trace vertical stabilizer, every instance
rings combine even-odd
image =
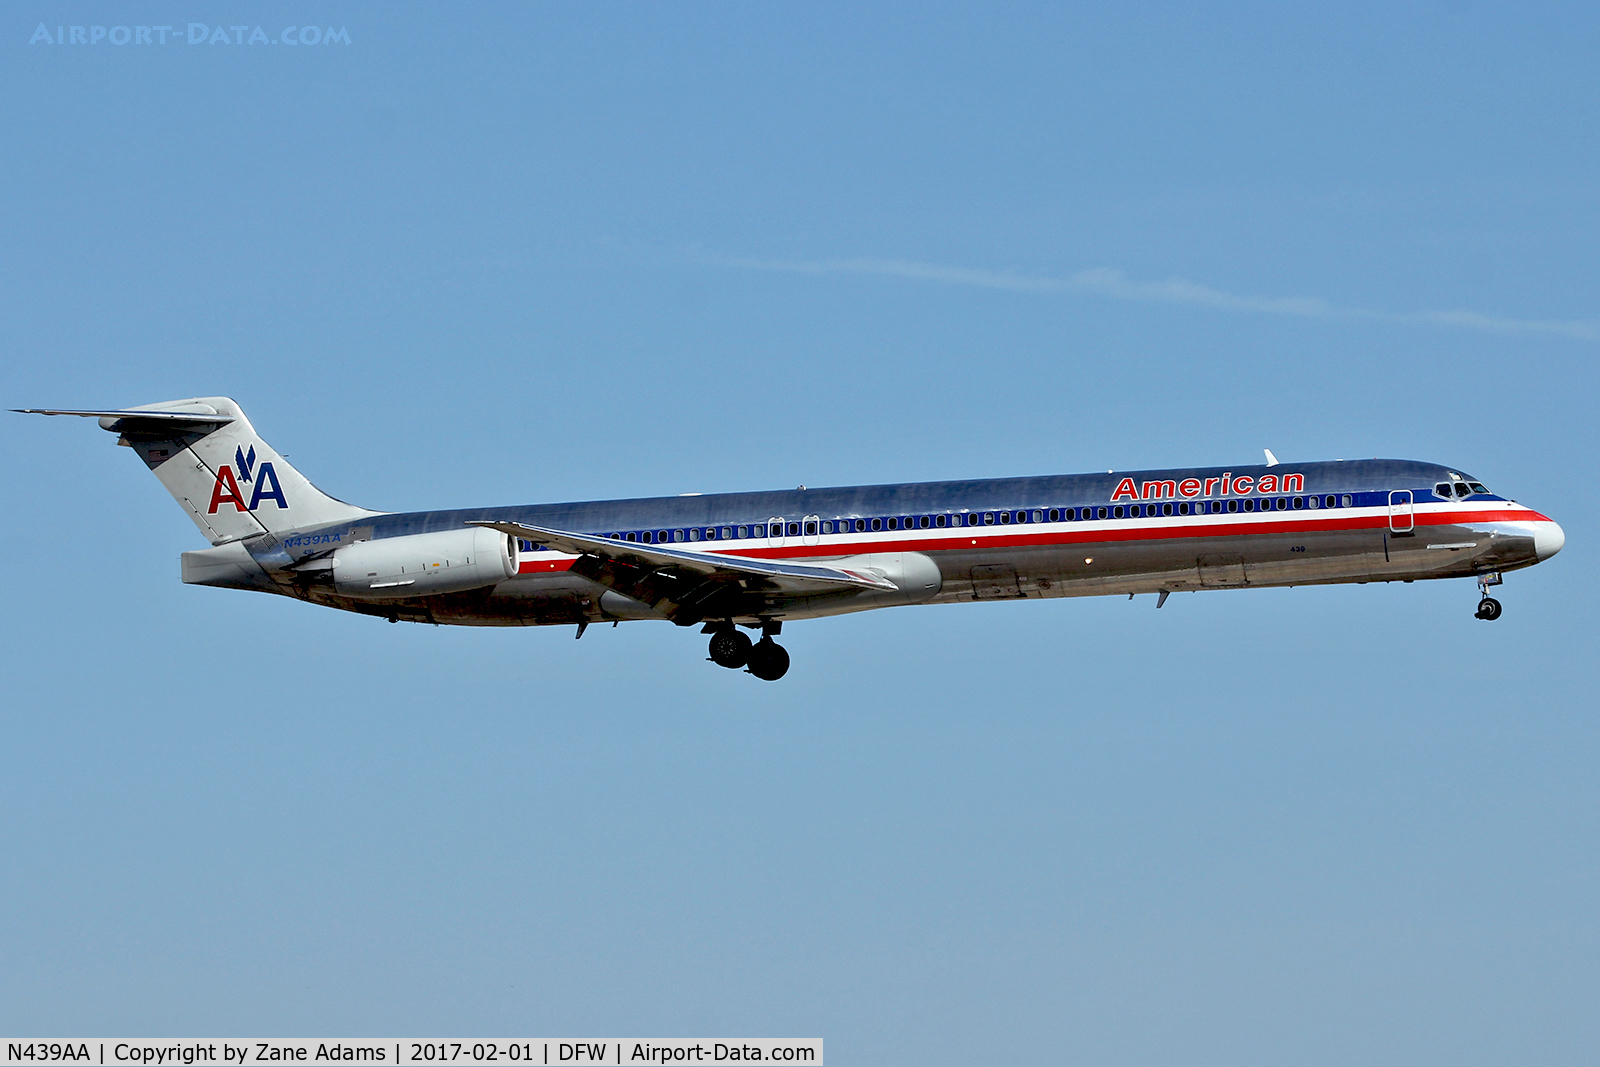
[[[226,396],[179,400],[124,409],[96,411],[28,409],[33,414],[97,416],[103,428],[119,434],[118,444],[129,446],[152,471],[214,545],[266,533],[366,517],[377,513],[345,503],[322,493],[258,435],[238,405]]]

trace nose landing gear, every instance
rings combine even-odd
[[[1499,601],[1488,595],[1488,589],[1492,586],[1503,584],[1503,580],[1499,572],[1489,572],[1479,576],[1478,583],[1482,597],[1474,617],[1481,620],[1492,621],[1497,620],[1502,615],[1502,607]]]

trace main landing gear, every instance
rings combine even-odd
[[[1478,583],[1482,596],[1475,614],[1476,619],[1491,621],[1499,619],[1502,613],[1502,607],[1499,601],[1487,595],[1490,586],[1503,584],[1503,579],[1497,571],[1479,575]]]
[[[709,651],[709,658],[720,666],[731,669],[737,669],[747,665],[753,646],[751,640],[743,633],[733,629],[725,629],[714,633],[710,640]]]
[[[729,625],[713,631],[709,646],[709,658],[720,666],[731,669],[746,668],[749,673],[762,680],[776,681],[785,675],[790,665],[790,657],[785,649],[771,639],[780,632],[781,622],[771,621],[763,624],[763,635],[759,642],[752,643],[748,636]]]

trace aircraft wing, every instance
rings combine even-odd
[[[875,573],[811,564],[765,560],[687,550],[673,546],[641,544],[532,526],[512,521],[481,520],[468,523],[489,528],[578,557],[571,571],[649,605],[683,626],[706,619],[739,614],[756,614],[769,598],[787,599],[866,590],[893,591],[899,587]]]

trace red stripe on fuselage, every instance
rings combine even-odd
[[[520,559],[518,567],[518,574],[544,573],[568,570],[577,557],[566,557],[564,558],[547,560],[543,559]]]

